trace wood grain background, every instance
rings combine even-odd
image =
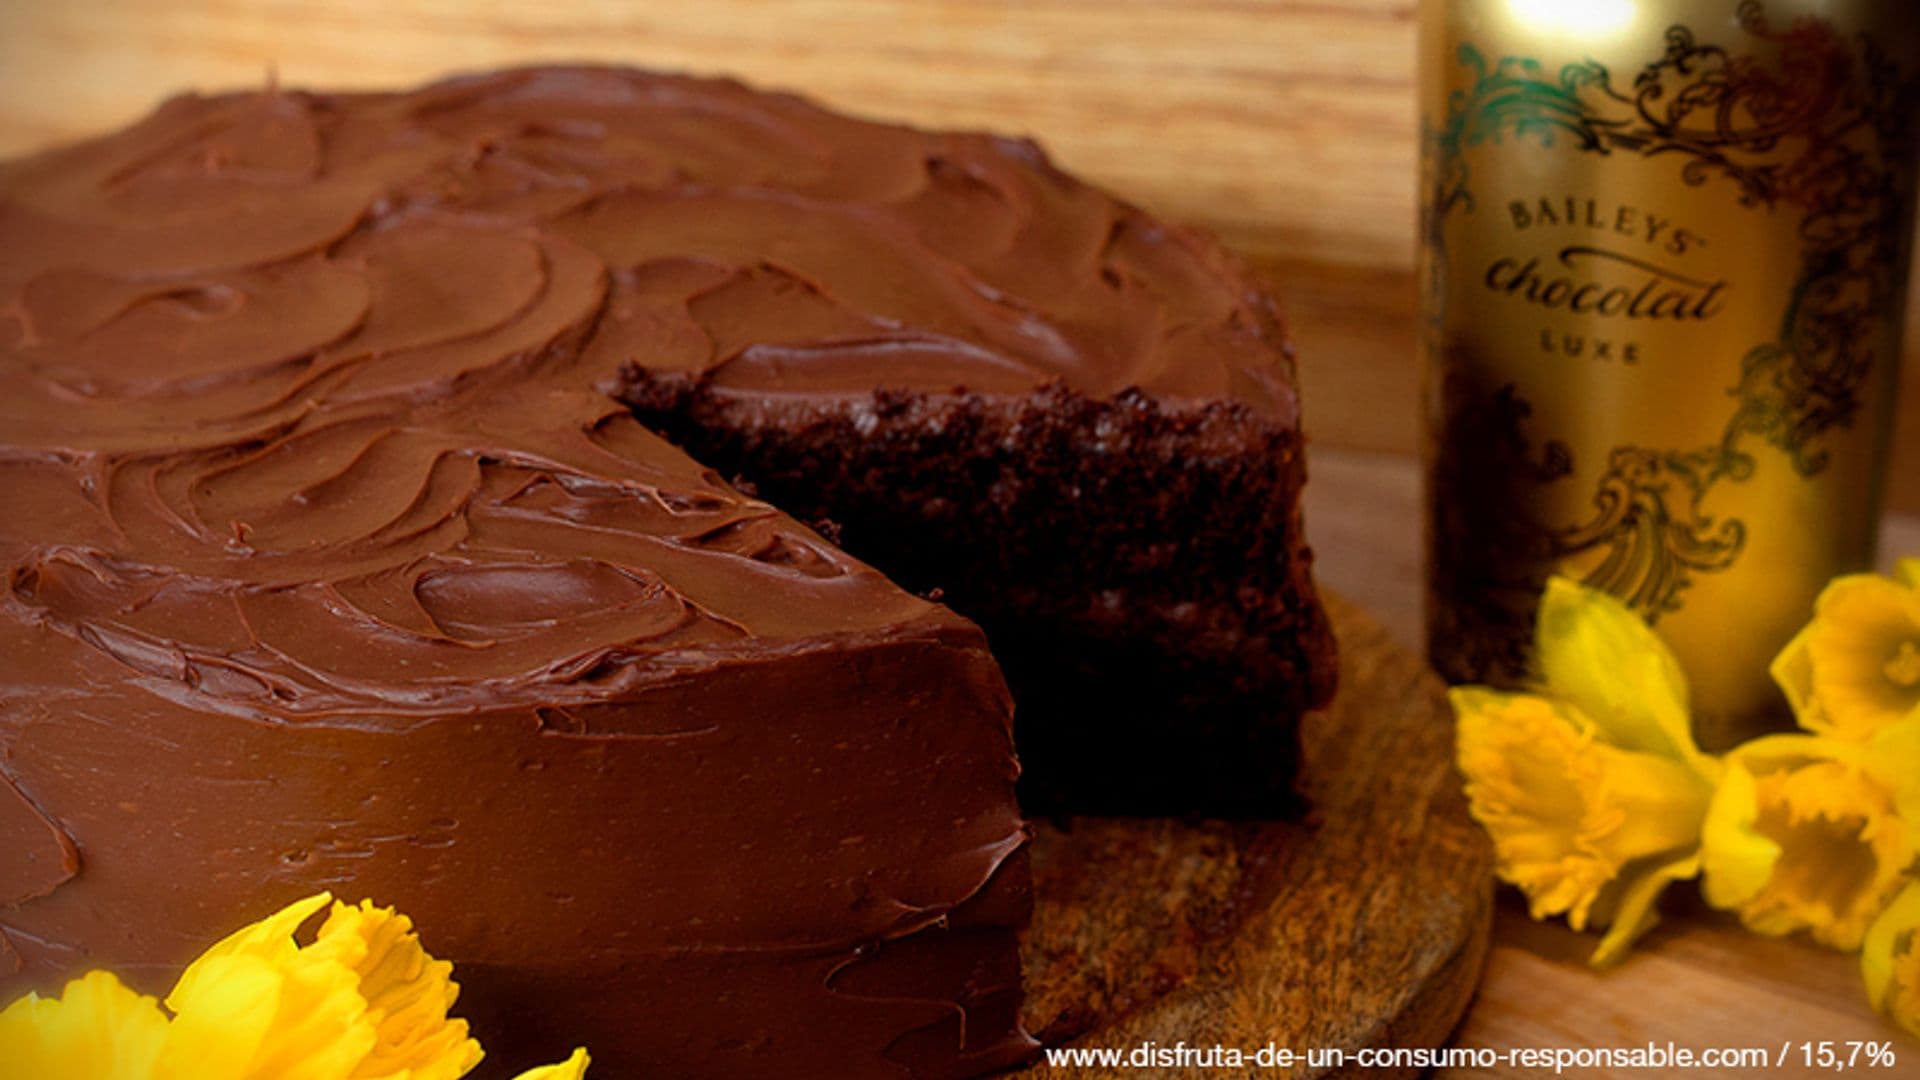
[[[752,0],[0,0],[0,156],[126,123],[174,91],[260,85],[275,71],[282,84],[342,87],[406,84],[451,71],[543,60],[595,59],[739,76],[769,86],[796,88],[848,111],[933,125],[987,128],[1039,136],[1063,164],[1172,219],[1209,226],[1257,264],[1289,306],[1301,345],[1310,429],[1322,444],[1408,453],[1417,445],[1417,374],[1413,348],[1413,237],[1415,210],[1414,0]],[[1920,510],[1920,320],[1911,321],[1895,472],[1895,505]]]

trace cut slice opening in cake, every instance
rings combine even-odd
[[[1131,390],[1100,401],[1054,385],[1024,396],[883,391],[853,396],[738,395],[697,376],[651,374],[635,367],[625,374],[620,393],[644,423],[802,520],[831,522],[840,545],[908,588],[933,596],[980,624],[1014,691],[1023,804],[1029,812],[1153,813],[1270,816],[1292,813],[1298,718],[1331,693],[1331,635],[1311,585],[1297,506],[1303,475],[1299,432],[1234,402],[1165,403]]]

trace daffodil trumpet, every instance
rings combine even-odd
[[[1838,577],[1818,596],[1812,621],[1786,646],[1771,666],[1771,673],[1792,706],[1802,729],[1862,743],[1899,724],[1920,724],[1920,559],[1901,559],[1892,578],[1866,574]]]
[[[1768,736],[1732,750],[1703,831],[1703,894],[1711,905],[1734,912],[1752,931],[1773,937],[1803,931],[1820,943],[1845,951],[1859,948],[1870,924],[1901,888],[1920,848],[1920,831],[1900,813],[1899,795],[1886,771],[1888,763],[1856,745],[1818,734]]]

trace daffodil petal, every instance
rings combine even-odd
[[[376,1027],[359,992],[354,972],[324,958],[300,955],[281,963],[245,953],[215,958],[193,993],[179,1005],[156,1076],[158,1080],[182,1080],[218,1077],[228,1080],[339,1080],[350,1075],[375,1047]]]
[[[1870,1003],[1876,1010],[1886,1014],[1909,1033],[1920,1036],[1920,881],[1907,886],[1888,906],[1865,935],[1861,953],[1861,970]]]
[[[242,954],[258,956],[271,962],[283,960],[299,948],[293,936],[302,924],[331,901],[331,894],[323,892],[299,900],[262,919],[235,932],[209,948],[185,970],[166,1000],[169,1009],[179,1012],[178,999],[194,992],[208,965],[225,957]]]
[[[156,1070],[156,1080],[338,1080],[355,1077],[358,1066],[372,1054],[378,1039],[378,1017],[370,1012],[356,965],[367,955],[364,941],[341,936],[324,947],[302,947],[292,935],[330,899],[325,894],[304,899],[227,938],[193,963],[167,1000],[176,1015]]]
[[[1608,841],[1614,849],[1634,859],[1697,849],[1713,789],[1704,778],[1680,763],[1660,755],[1626,751],[1602,744],[1596,751],[1607,764],[1606,799],[1619,810],[1620,821]]]
[[[1702,894],[1709,904],[1723,910],[1736,910],[1760,892],[1771,875],[1781,853],[1780,846],[1755,830],[1758,814],[1755,780],[1743,762],[1737,760],[1728,762],[1706,816],[1702,840]]]
[[[585,1048],[576,1048],[567,1060],[559,1063],[534,1068],[519,1074],[514,1080],[582,1080],[590,1062],[590,1058]]]
[[[1892,901],[1870,929],[1863,941],[1861,956],[1861,968],[1870,1004],[1877,1010],[1883,1009],[1893,981],[1896,946],[1899,938],[1920,929],[1920,882],[1909,885]]]
[[[1700,871],[1700,858],[1689,856],[1660,866],[1632,880],[1620,894],[1610,918],[1609,927],[1589,959],[1591,965],[1598,968],[1611,967],[1620,962],[1635,942],[1659,923],[1656,901],[1670,884],[1696,876]]]
[[[1536,657],[1548,693],[1568,701],[1593,723],[1603,739],[1624,749],[1662,755],[1692,764],[1702,758],[1692,737],[1687,685],[1680,666],[1667,646],[1645,622],[1616,597],[1562,577],[1549,580],[1539,607],[1536,628]]]
[[[1895,579],[1910,588],[1920,590],[1920,557],[1908,557],[1900,559],[1896,562],[1894,575]]]
[[[282,980],[271,961],[252,952],[235,950],[219,955],[207,954],[196,961],[194,979],[183,979],[184,993],[178,988],[168,1001],[176,1014],[156,1063],[155,1080],[192,1080],[199,1077],[238,1078],[250,1075],[250,1067],[273,1025],[280,1006]]]
[[[1825,724],[1818,710],[1818,699],[1814,690],[1813,667],[1809,649],[1812,627],[1808,626],[1795,635],[1770,664],[1769,673],[1788,701],[1800,726],[1810,730],[1818,730]]]
[[[68,983],[59,998],[45,999],[29,993],[0,1012],[0,1075],[88,1080],[150,1080],[169,1023],[155,998],[133,992],[109,972],[95,971]]]
[[[1879,732],[1867,746],[1862,756],[1862,766],[1892,792],[1899,816],[1908,828],[1911,843],[1920,850],[1920,715]]]
[[[1817,734],[1794,732],[1760,736],[1741,744],[1727,753],[1726,761],[1742,763],[1750,773],[1797,766],[1820,760],[1853,760],[1855,747]]]

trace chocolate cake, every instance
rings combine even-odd
[[[457,969],[495,1066],[551,1059],[584,1042],[608,1076],[972,1076],[1022,1059],[1017,938],[1030,906],[1010,716],[1016,699],[1033,805],[1132,812],[1284,809],[1298,716],[1330,692],[1331,646],[1299,533],[1300,442],[1290,360],[1272,305],[1217,248],[1061,175],[1029,143],[863,123],[726,82],[600,69],[536,69],[459,79],[400,94],[261,93],[175,99],[127,131],[0,166],[0,892],[0,997],[100,966],[161,992],[187,958],[229,929],[320,888],[400,906]]]

